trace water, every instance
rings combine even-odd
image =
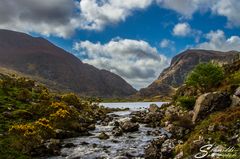
[[[144,156],[144,149],[150,142],[152,140],[158,137],[158,136],[149,135],[148,131],[158,131],[162,132],[160,128],[151,128],[147,127],[143,124],[140,124],[140,129],[136,132],[129,133],[125,133],[119,137],[115,137],[111,135],[111,131],[113,127],[113,123],[116,121],[122,121],[130,119],[130,115],[132,111],[140,110],[148,108],[150,104],[154,103],[160,106],[164,103],[162,102],[136,102],[132,103],[100,103],[106,107],[117,108],[131,108],[126,111],[121,111],[108,114],[111,115],[111,114],[118,115],[106,126],[102,126],[100,123],[96,125],[96,129],[90,132],[94,135],[90,136],[82,137],[68,139],[64,140],[62,144],[71,143],[76,144],[76,147],[68,148],[63,148],[61,151],[61,156],[51,157],[51,159],[64,159],[62,158],[70,159],[74,159],[78,158],[85,159],[92,159],[101,158],[112,159],[124,156],[134,156],[140,158]],[[110,138],[106,140],[101,140],[96,137],[102,132],[104,132],[110,136]]]
[[[102,105],[106,107],[113,108],[130,108],[130,110],[139,110],[148,108],[150,104],[155,104],[159,106],[160,106],[164,103],[166,102],[118,102],[116,103],[100,103],[100,105]]]

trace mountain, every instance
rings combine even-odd
[[[156,80],[146,88],[141,89],[137,94],[138,97],[145,97],[150,98],[155,96],[162,97],[168,97],[174,94],[176,88],[183,84],[186,77],[189,72],[198,64],[204,62],[214,61],[222,64],[231,63],[236,60],[240,58],[240,53],[236,51],[222,52],[218,51],[206,50],[187,50],[182,53],[179,54],[174,57],[173,58],[169,67],[164,70],[163,71],[160,75],[157,80]]]
[[[100,70],[90,65],[84,63],[75,56],[56,46],[45,39],[40,37],[33,37],[27,34],[23,33],[6,30],[0,30],[0,67],[7,69],[13,70],[24,74],[38,80],[53,89],[58,90],[72,91],[81,95],[90,96],[113,97],[124,97],[136,93],[135,89],[119,76],[108,71],[104,70]]]

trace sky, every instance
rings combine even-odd
[[[187,49],[206,49],[224,51],[236,50],[240,51],[240,0],[80,0],[0,0],[0,29],[6,29],[24,32],[36,37],[40,36],[47,39],[56,45],[68,51],[73,54],[84,62],[95,66],[100,69],[105,69],[117,74],[123,78],[137,89],[144,88],[157,78],[163,69],[169,66],[172,57]]]

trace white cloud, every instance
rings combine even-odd
[[[71,36],[77,29],[100,30],[104,28],[106,25],[113,24],[123,21],[129,16],[136,10],[144,9],[150,5],[153,0],[127,0],[123,1],[115,0],[83,0],[79,1],[73,0],[41,0],[2,0],[0,7],[0,28],[13,30],[25,32],[33,32],[38,33],[49,36],[49,35],[53,35],[66,38]]]
[[[240,26],[240,16],[239,12],[240,8],[240,4],[239,0],[156,0],[160,7],[170,9],[174,11],[175,11],[181,15],[186,18],[191,18],[194,13],[199,11],[202,12],[211,11],[212,13],[217,15],[224,16],[228,19],[228,24],[231,26]]]
[[[144,41],[140,40],[123,39],[117,38],[119,39],[114,39],[105,44],[97,43],[93,43],[89,41],[81,41],[75,44],[73,49],[78,50],[77,56],[85,55],[86,59],[82,61],[91,64],[101,69],[105,69],[117,74],[121,76],[136,88],[141,88],[146,86],[150,83],[157,78],[161,71],[169,64],[169,60],[163,55],[159,54],[156,48],[153,47],[148,43]]]
[[[228,24],[231,25],[236,26],[240,26],[240,16],[239,12],[240,8],[240,1],[238,0],[220,0],[212,6],[212,11],[216,14],[221,15],[227,17],[227,18],[229,22]]]
[[[153,0],[127,0],[123,1],[115,0],[101,1],[101,3],[98,3],[97,0],[81,0],[79,4],[79,8],[81,12],[80,17],[81,15],[81,27],[85,29],[96,30],[100,30],[104,28],[106,24],[112,24],[116,23],[120,21],[124,21],[125,20],[127,16],[131,15],[134,10],[139,9],[143,9],[147,7],[151,4]]]
[[[187,23],[179,23],[175,25],[173,29],[173,35],[178,36],[186,36],[190,34],[191,32],[191,28],[189,24]]]
[[[198,3],[194,2],[196,1],[190,0],[156,0],[160,7],[161,7],[173,10],[183,15],[188,18],[192,16],[192,15],[198,8]]]
[[[221,30],[216,30],[218,31],[212,31],[207,34],[206,35],[207,42],[204,42],[197,45],[196,48],[203,49],[214,50],[225,51],[229,51],[233,50],[240,51],[240,37],[238,36],[232,36],[228,38],[224,35],[226,34]]]
[[[161,44],[159,44],[161,48],[168,48],[173,46],[174,45],[174,41],[172,41],[168,39],[164,39],[159,43]]]

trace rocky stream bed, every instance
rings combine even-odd
[[[66,139],[61,142],[61,146],[60,155],[49,158],[52,159],[61,159],[65,158],[70,159],[74,159],[78,158],[85,159],[108,158],[124,159],[125,158],[143,158],[145,149],[150,143],[153,140],[159,138],[160,134],[164,134],[169,137],[171,135],[162,129],[163,128],[157,127],[153,128],[149,127],[145,124],[141,124],[137,122],[131,122],[132,117],[136,115],[136,113],[144,112],[148,111],[144,108],[140,109],[134,107],[134,109],[127,110],[110,113],[106,119],[97,123],[94,130],[90,131],[91,136],[85,136],[74,138]]]

